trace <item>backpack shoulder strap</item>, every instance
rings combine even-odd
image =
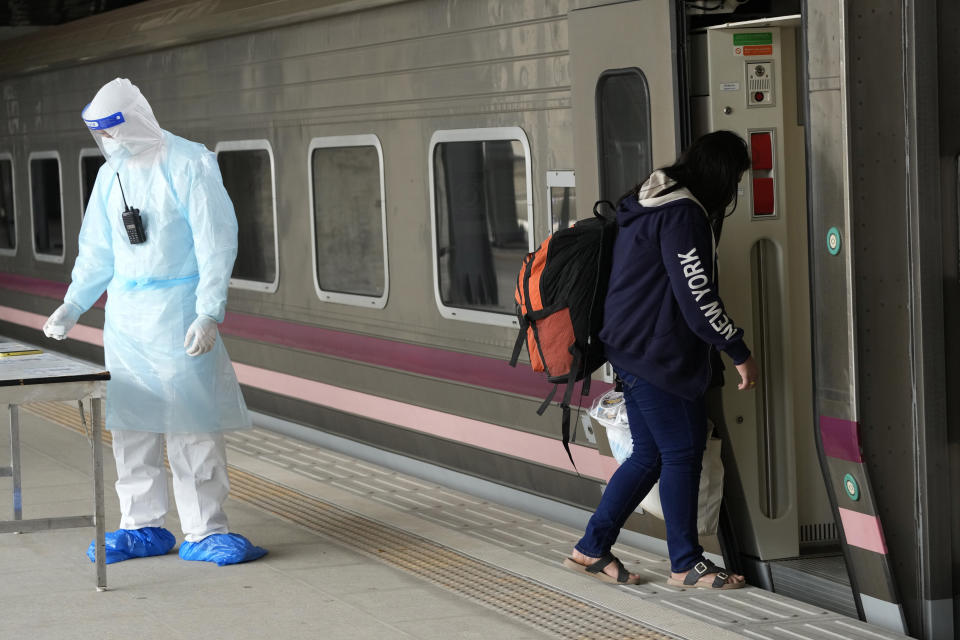
[[[562,416],[561,427],[562,443],[570,461],[579,477],[579,472],[576,467],[569,445],[571,438],[570,411],[570,403],[575,385],[577,373],[580,367],[582,356],[579,348],[574,345],[573,350],[573,362],[570,369],[563,398],[561,402]]]
[[[509,362],[509,366],[516,367],[521,352],[525,343],[526,343],[529,324],[526,314],[522,314],[518,313],[520,325],[511,358]]]

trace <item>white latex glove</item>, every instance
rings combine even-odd
[[[72,303],[64,303],[54,311],[43,326],[44,333],[47,337],[59,340],[64,340],[67,334],[75,325],[82,314],[82,310]]]
[[[184,343],[187,355],[192,356],[196,356],[209,352],[215,344],[218,334],[217,323],[213,318],[203,315],[199,315],[188,328]]]

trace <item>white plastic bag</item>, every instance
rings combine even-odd
[[[719,512],[722,499],[724,470],[721,458],[721,449],[722,439],[709,436],[704,453],[698,498],[697,521],[698,535],[711,535],[716,533],[718,524]],[[660,519],[664,519],[660,498],[659,487],[658,481],[641,503],[642,510]],[[708,421],[708,434],[713,432],[713,424]]]
[[[628,422],[626,408],[622,392],[611,390],[596,399],[588,413],[595,421],[604,426],[613,457],[621,464],[632,454],[633,444]]]

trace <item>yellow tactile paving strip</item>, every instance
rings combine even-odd
[[[561,638],[598,640],[627,638],[650,639],[665,639],[677,637],[524,577],[512,574],[500,568],[456,552],[431,541],[364,517],[329,503],[231,467],[229,471],[232,496],[332,539],[345,546],[451,590],[472,601],[529,624],[538,630]],[[78,407],[63,403],[36,403],[22,406],[27,411],[78,432],[84,431]],[[110,433],[104,430],[104,441],[110,443]]]

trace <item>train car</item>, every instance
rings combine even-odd
[[[960,12],[949,3],[740,0],[376,0],[192,2],[153,0],[9,41],[0,64],[4,126],[0,136],[0,334],[32,341],[68,285],[84,209],[102,160],[78,114],[98,88],[113,77],[127,77],[140,87],[164,128],[214,150],[238,216],[240,246],[222,333],[250,406],[263,419],[298,424],[568,505],[592,509],[615,465],[603,431],[586,419],[586,408],[613,380],[602,370],[578,410],[573,470],[559,441],[559,408],[535,413],[551,387],[527,365],[507,367],[517,333],[513,292],[520,261],[552,232],[590,214],[595,201],[616,198],[680,152],[699,133],[728,128],[748,139],[753,159],[721,242],[722,295],[762,365],[759,389],[740,393],[730,384],[710,396],[710,413],[724,441],[725,503],[719,535],[703,539],[704,547],[747,575],[752,583],[924,638],[954,637],[958,579],[956,427],[960,408],[946,397],[959,344],[945,329],[957,315],[957,126],[945,115],[958,102],[943,73],[960,55],[954,43]],[[102,300],[59,349],[102,362]],[[666,539],[662,521],[637,513],[626,526],[655,545]]]

